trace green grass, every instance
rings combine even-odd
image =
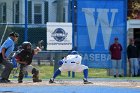
[[[40,78],[45,79],[51,78],[54,72],[54,67],[52,66],[40,65],[42,66],[36,66],[40,71]],[[89,76],[90,78],[94,77],[98,77],[102,78],[109,77],[108,75],[107,77],[107,70],[105,69],[99,69],[89,68]],[[62,72],[60,76],[56,77],[59,78],[71,78],[73,77],[68,77],[68,72]],[[75,74],[75,78],[80,79],[78,78],[83,78],[83,73],[81,72],[76,72]]]
[[[107,70],[105,69],[90,68],[89,68],[89,70],[88,77],[91,78],[106,78],[117,79],[112,76],[108,76],[107,74]],[[39,77],[42,79],[47,79],[51,78],[54,72],[54,67],[52,66],[45,65],[41,65],[39,66],[34,66],[38,69],[39,69],[40,72]],[[72,79],[72,75],[71,77],[68,77],[68,72],[62,72],[60,76],[57,77],[57,79]],[[76,72],[75,74],[75,78],[73,79],[79,79],[83,78],[83,73],[81,72]],[[136,79],[140,79],[140,77],[122,77],[118,79],[129,79],[127,80]],[[10,78],[13,79],[13,74],[12,75],[11,73]],[[30,76],[32,76],[30,72],[29,75]],[[15,75],[18,76],[18,73]]]

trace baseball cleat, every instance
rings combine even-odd
[[[19,80],[18,83],[23,83],[23,81],[21,80]]]
[[[42,80],[40,79],[33,79],[33,82],[42,82]]]
[[[0,79],[0,83],[10,83],[11,81],[7,79]]]
[[[93,84],[93,83],[88,81],[84,79],[83,80],[84,84]]]
[[[50,83],[55,83],[54,80],[50,79],[49,82]]]

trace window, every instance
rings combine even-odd
[[[14,9],[13,13],[14,17],[13,15],[13,22],[15,23],[19,23],[19,1],[15,1],[14,3],[13,1],[13,11]]]
[[[42,22],[44,18],[43,17],[43,13],[42,15],[43,11],[42,13],[43,7],[42,9],[42,4],[38,3],[35,3],[34,6],[34,24],[42,24]]]
[[[35,24],[46,24],[47,21],[48,23],[48,1],[38,1],[30,0],[32,1],[28,1],[28,23]]]
[[[45,20],[44,18],[44,23],[45,25],[47,21],[48,23],[48,1],[45,1],[44,6],[44,16]]]
[[[0,20],[2,23],[6,23],[7,19],[6,21],[6,3],[1,3],[0,7],[1,9],[0,8],[1,12],[0,16],[1,14],[1,20]]]

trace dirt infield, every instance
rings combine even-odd
[[[92,80],[90,81],[94,84],[83,84],[82,80],[56,80],[56,83],[50,84],[49,85],[48,80],[43,80],[43,81],[38,83],[34,83],[31,81],[25,81],[22,83],[18,83],[17,81],[13,81],[10,83],[0,83],[0,87],[7,87],[22,86],[63,86],[61,85],[66,86],[102,86],[117,87],[121,87],[136,88],[140,88],[140,81],[127,80],[123,81],[118,81],[112,80],[114,81],[99,80],[100,81],[96,80],[97,81]]]

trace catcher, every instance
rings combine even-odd
[[[15,55],[16,62],[19,63],[20,70],[18,78],[18,83],[22,83],[24,81],[22,81],[26,71],[32,73],[33,75],[32,79],[33,77],[33,82],[42,82],[41,78],[40,80],[39,77],[39,70],[38,70],[31,65],[32,61],[33,55],[38,53],[38,52],[42,50],[38,47],[34,49],[32,49],[32,44],[29,42],[23,42],[21,48],[20,52],[19,53]]]
[[[83,72],[84,77],[83,82],[85,84],[92,84],[92,82],[90,82],[87,80],[88,74],[88,67],[84,65],[81,64],[82,58],[78,53],[77,51],[72,51],[71,54],[68,55],[61,60],[60,59],[59,64],[62,66],[58,68],[51,79],[50,78],[49,83],[55,83],[54,80],[61,72],[71,71],[78,72]]]

